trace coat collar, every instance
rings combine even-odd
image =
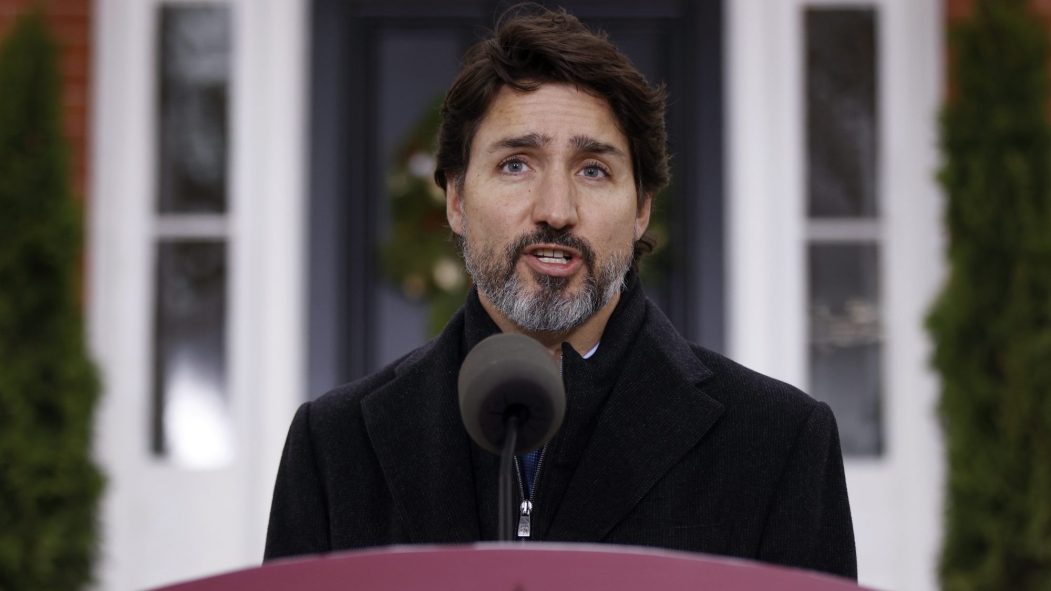
[[[645,321],[629,353],[622,361],[619,377],[597,420],[597,424],[547,531],[540,532],[544,539],[568,541],[601,541],[617,525],[680,458],[698,443],[723,413],[723,405],[703,391],[702,383],[712,376],[712,371],[701,362],[659,309],[647,300]]]
[[[395,368],[395,378],[362,399],[362,411],[368,433],[391,494],[413,543],[470,543],[480,538],[472,467],[469,460],[472,444],[460,418],[457,390],[457,378],[461,361],[460,340],[463,329],[463,312],[459,311],[436,340],[411,354]]]
[[[645,296],[639,286],[632,285],[621,304],[642,314],[634,339],[605,333],[600,351],[622,338],[625,354],[618,355],[619,377],[599,413],[593,431],[568,482],[541,483],[537,509],[546,513],[537,525],[540,540],[601,541],[678,459],[700,441],[722,413],[722,405],[704,393],[700,386],[711,374],[665,317]],[[462,309],[438,338],[397,365],[395,378],[363,399],[362,405],[366,426],[389,487],[414,543],[469,542],[481,539],[483,531],[489,534],[487,512],[497,504],[488,491],[495,493],[495,458],[482,457],[461,424],[456,387],[459,366],[470,344],[495,332],[495,323],[477,325],[473,317],[466,328]],[[476,476],[472,454],[485,468]],[[544,493],[550,483],[556,498]],[[612,317],[607,333],[615,331]]]

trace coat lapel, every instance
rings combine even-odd
[[[699,385],[712,374],[700,361],[662,313],[653,304],[647,304],[646,320],[636,342],[631,348],[620,376],[603,410],[587,448],[572,478],[545,539],[571,541],[598,541],[603,539],[632,509],[662,476],[696,445],[724,411],[722,405],[704,393]]]
[[[395,503],[405,521],[412,543],[463,543],[480,539],[469,440],[460,418],[457,391],[460,343],[463,322],[460,314],[433,343],[397,366],[396,378],[363,399],[362,406],[367,430]]]

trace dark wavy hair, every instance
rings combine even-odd
[[[450,180],[461,187],[468,164],[472,140],[494,97],[504,85],[522,92],[534,91],[545,83],[569,83],[608,102],[622,132],[629,142],[638,202],[640,207],[646,195],[653,196],[668,184],[670,175],[665,122],[666,93],[663,86],[652,87],[626,56],[613,45],[602,32],[592,32],[575,17],[560,9],[556,11],[536,4],[524,4],[512,7],[499,18],[492,36],[471,46],[465,54],[463,66],[447,93],[441,111],[435,181],[445,191]],[[651,236],[645,236],[635,244],[635,258],[653,250],[655,243]]]

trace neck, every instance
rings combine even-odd
[[[479,290],[478,295],[483,307],[502,332],[522,334],[530,337],[538,341],[551,351],[555,357],[561,354],[561,344],[566,341],[577,353],[582,355],[594,347],[601,338],[607,323],[618,303],[620,296],[619,292],[604,306],[579,326],[567,332],[535,332],[525,330],[510,321],[494,306],[489,298]]]

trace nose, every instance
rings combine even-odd
[[[577,201],[575,188],[568,174],[552,172],[544,176],[534,195],[532,215],[534,224],[545,224],[555,229],[561,229],[573,227],[578,223]]]

